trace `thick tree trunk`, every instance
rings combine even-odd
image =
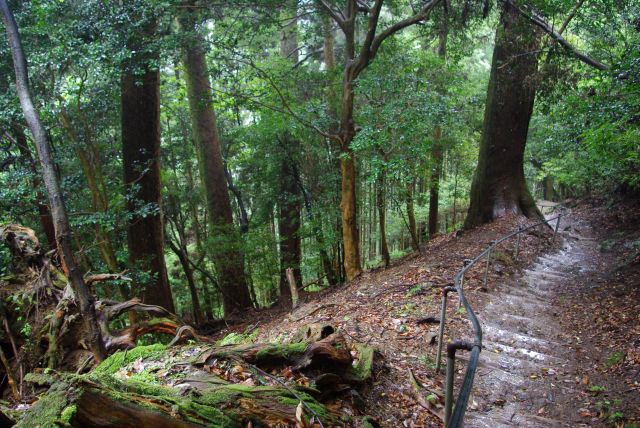
[[[377,178],[377,199],[376,203],[378,212],[380,239],[380,251],[385,267],[389,267],[390,263],[390,255],[386,237],[386,216],[385,183],[385,171],[381,171]]]
[[[224,314],[229,315],[235,311],[241,311],[252,306],[244,269],[244,259],[241,248],[241,239],[234,227],[231,204],[227,189],[222,156],[215,115],[212,104],[212,96],[204,50],[204,39],[197,32],[195,17],[186,11],[180,18],[181,26],[189,35],[183,47],[183,52],[188,95],[195,142],[197,150],[201,176],[204,184],[211,233],[219,241],[212,249],[212,258],[216,267],[223,296]]]
[[[124,181],[127,192],[127,207],[130,213],[135,213],[141,205],[151,204],[157,211],[143,215],[134,215],[127,228],[127,234],[130,263],[152,274],[152,278],[146,284],[136,284],[142,287],[141,297],[143,302],[163,307],[171,312],[175,311],[164,258],[164,228],[162,216],[160,169],[160,96],[159,89],[160,81],[159,70],[151,70],[150,58],[135,55],[131,63],[125,65],[121,78],[121,109]],[[140,75],[134,70],[139,67],[144,70]],[[138,51],[138,46],[128,46],[133,51]]]
[[[554,180],[552,176],[546,176],[544,177],[543,182],[543,198],[546,200],[550,201],[554,201],[556,197],[556,193],[554,189]]]
[[[51,213],[53,219],[57,245],[61,253],[61,259],[78,303],[81,315],[83,319],[87,337],[87,343],[97,361],[101,361],[106,353],[101,334],[97,321],[93,298],[90,293],[84,281],[82,273],[78,270],[71,245],[72,236],[59,179],[57,175],[49,141],[43,125],[32,101],[29,86],[27,65],[22,48],[19,32],[15,19],[5,0],[0,0],[0,10],[5,27],[13,59],[16,81],[16,87],[22,109],[27,123],[33,136],[43,171],[44,181],[49,197]]]
[[[347,281],[351,281],[360,275],[362,271],[360,259],[359,231],[357,226],[356,181],[355,156],[351,150],[346,150],[344,156],[340,161],[342,182],[341,189],[341,200],[342,228],[344,251],[344,264]]]
[[[535,79],[538,66],[538,58],[537,54],[540,38],[537,32],[514,7],[506,3],[503,7],[497,32],[486,104],[483,131],[480,146],[479,160],[472,185],[469,210],[464,228],[471,228],[510,213],[521,214],[531,218],[541,216],[529,191],[524,176],[523,159],[529,124],[533,108],[536,88]]]

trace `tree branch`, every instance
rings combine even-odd
[[[594,59],[579,51],[565,39],[560,33],[556,31],[541,17],[533,11],[529,13],[519,7],[511,0],[504,0],[506,4],[508,4],[533,23],[540,28],[561,45],[573,56],[588,65],[600,70],[605,70],[609,69],[609,66],[602,63],[595,59]]]
[[[325,0],[318,0],[318,2],[327,12],[335,22],[339,25],[341,29],[345,32],[347,32],[346,21],[340,12],[336,12]]]
[[[429,0],[422,8],[419,12],[408,18],[397,22],[389,27],[373,38],[365,58],[361,53],[361,58],[354,72],[354,78],[367,66],[370,61],[374,59],[378,51],[384,40],[396,33],[427,18],[430,12],[441,0]],[[378,10],[378,17],[373,21],[374,16],[373,15],[369,21],[370,25],[375,22],[376,26],[380,11]],[[382,3],[382,0],[376,0],[374,7],[381,7]],[[374,35],[375,33],[375,26],[374,28]],[[370,36],[368,32],[367,37]]]

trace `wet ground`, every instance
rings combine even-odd
[[[491,292],[479,314],[484,332],[483,346],[470,408],[464,425],[470,427],[548,427],[605,425],[607,421],[599,419],[589,420],[579,408],[577,397],[589,396],[588,378],[581,375],[585,359],[576,354],[573,344],[582,340],[575,331],[562,323],[569,304],[567,298],[581,299],[581,293],[566,294],[571,288],[588,287],[589,279],[607,268],[603,264],[598,240],[591,226],[567,212],[561,228],[562,249],[539,257],[535,263],[519,275],[508,280]],[[563,304],[558,304],[560,295]]]

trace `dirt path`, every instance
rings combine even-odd
[[[614,374],[609,376],[609,387],[589,383],[589,374],[593,377],[599,373],[602,364],[592,364],[607,359],[607,349],[583,344],[590,341],[589,329],[593,327],[593,318],[586,312],[574,313],[575,302],[593,301],[598,306],[598,297],[590,290],[597,277],[608,277],[615,268],[615,258],[601,254],[602,231],[594,230],[588,222],[568,214],[562,227],[563,245],[561,249],[539,257],[535,263],[519,275],[501,284],[489,294],[479,314],[485,335],[471,406],[465,421],[468,427],[501,427],[612,426],[626,415],[622,412],[616,413],[588,409],[616,400],[595,397],[603,392],[622,396],[630,391],[636,393],[636,400],[627,398],[627,405],[633,406],[639,396],[637,388],[627,389]],[[607,301],[611,292],[610,288],[608,293],[600,294],[599,298]]]

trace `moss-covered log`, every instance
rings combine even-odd
[[[331,405],[340,398],[334,392],[347,390],[370,376],[373,351],[363,345],[347,343],[340,334],[334,333],[318,341],[287,344],[252,344],[221,346],[166,347],[162,345],[142,346],[113,354],[90,373],[81,376],[51,372],[28,375],[29,382],[50,385],[49,390],[20,419],[17,426],[128,427],[245,427],[250,421],[253,426],[313,426],[313,420],[320,420],[324,427],[349,424],[338,411],[342,406]]]

